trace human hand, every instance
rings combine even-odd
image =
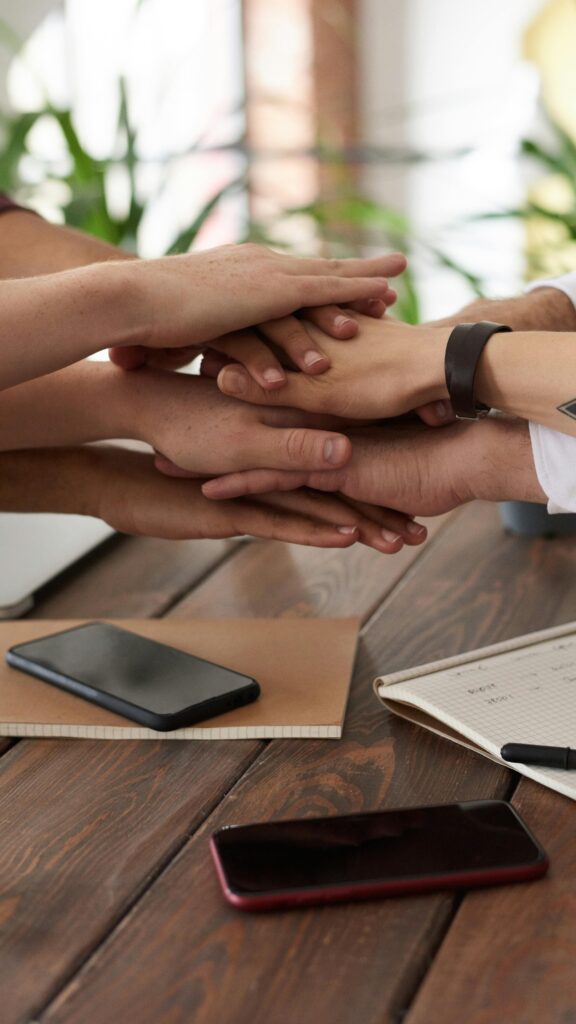
[[[161,537],[166,539],[221,538],[248,534],[252,536],[320,547],[346,548],[358,541],[383,553],[393,554],[401,549],[404,542],[413,545],[422,543],[426,538],[426,529],[389,510],[365,509],[360,503],[346,502],[336,497],[296,490],[291,493],[261,495],[256,498],[213,503],[203,496],[199,480],[165,476],[157,471],[150,456],[118,448],[100,446],[79,451],[90,468],[88,498],[84,500],[82,511],[102,518],[118,531],[134,535]],[[73,490],[80,493],[87,474],[85,464]]]
[[[277,391],[264,390],[252,380],[241,366],[226,366],[218,373],[218,386],[223,393],[252,403],[272,405],[282,404],[312,412],[323,412],[354,419],[377,419],[396,416],[432,402],[443,402],[448,398],[444,375],[444,356],[449,330],[445,328],[412,327],[393,320],[375,321],[357,314],[361,332],[344,346],[325,338],[322,344],[331,361],[331,366],[320,377],[288,372],[286,384]],[[310,325],[309,330],[314,338],[317,334],[317,329]]]
[[[283,255],[253,244],[225,246],[195,254],[124,264],[127,285],[136,291],[141,309],[142,346],[149,348],[187,347],[199,350],[206,342],[235,330],[287,316],[304,307],[363,301],[374,299],[386,303],[396,297],[389,288],[385,275],[399,274],[406,266],[405,258],[398,253],[371,259],[330,260],[297,258]],[[142,364],[142,351],[128,340],[123,356],[116,348],[113,359],[126,369]],[[289,336],[287,340],[288,356],[301,350],[301,335]],[[284,343],[287,334],[283,332],[280,344]],[[331,322],[329,315],[321,322]]]
[[[221,538],[247,534],[259,537],[322,547],[347,548],[359,540],[384,553],[393,553],[401,548],[403,542],[389,543],[382,534],[380,510],[375,510],[367,517],[360,508],[332,496],[296,491],[290,494],[268,495],[253,499],[213,504],[203,497],[198,480],[171,479],[157,472],[151,456],[117,447],[87,446],[70,448],[0,452],[0,510],[12,512],[51,512],[97,516],[122,533],[170,539]],[[427,532],[422,528],[421,535],[410,543],[422,543]]]
[[[285,381],[284,362],[289,360],[303,372],[314,374],[323,372],[331,363],[307,330],[307,321],[316,326],[325,334],[335,339],[348,340],[358,334],[359,324],[353,314],[359,313],[379,320],[397,299],[397,293],[388,287],[382,299],[368,299],[350,303],[347,310],[335,305],[318,306],[303,310],[301,314],[283,317],[259,326],[266,332],[266,341],[256,328],[251,331],[237,332],[234,336],[234,356],[226,354],[228,337],[215,339],[210,348],[203,350],[203,374],[216,378],[221,368],[232,362],[240,362],[263,388],[272,389],[282,386]],[[142,346],[111,348],[108,355],[114,364],[128,371],[147,365],[152,368],[175,371],[188,365],[198,356],[198,347],[151,349]],[[390,254],[387,275],[400,272],[406,261],[400,254]],[[239,345],[242,332],[245,345]]]
[[[352,432],[353,456],[345,467],[324,473],[283,473],[263,471],[236,474],[206,482],[202,488],[204,494],[213,499],[252,495],[263,489],[286,490],[300,485],[323,491],[337,491],[354,500],[379,505],[388,505],[414,515],[438,515],[476,498],[493,501],[506,500],[546,501],[535,472],[527,424],[521,420],[491,419],[474,422],[459,421],[440,431],[429,431],[424,425],[406,422],[362,429]]]

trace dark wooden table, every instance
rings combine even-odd
[[[44,591],[32,615],[43,619],[87,616],[362,616],[363,628],[344,737],[341,741],[114,742],[31,740],[2,744],[0,860],[1,897],[0,1016],[2,1022],[149,1024],[373,1024],[399,1020],[412,1024],[571,1024],[576,1021],[576,805],[476,755],[388,715],[376,702],[371,687],[373,676],[576,618],[576,539],[526,541],[503,534],[495,508],[476,504],[433,523],[429,544],[388,559],[360,547],[341,553],[256,542],[169,542],[122,538],[113,540]],[[220,895],[208,853],[207,836],[219,824],[489,797],[512,799],[549,853],[552,866],[547,880],[456,896],[445,893],[258,916],[229,910]]]

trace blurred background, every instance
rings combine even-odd
[[[20,0],[0,3],[0,187],[55,222],[67,222],[148,257],[252,238],[296,253],[344,254],[399,248],[411,255],[410,272],[404,279],[398,314],[411,321],[449,313],[475,293],[512,294],[530,277],[576,268],[576,0],[269,0]]]

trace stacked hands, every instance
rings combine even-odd
[[[332,261],[286,257],[252,245],[228,246],[195,255],[139,262],[79,236],[63,244],[61,265],[32,266],[33,279],[0,281],[0,290],[9,336],[0,374],[0,448],[3,452],[4,508],[83,512],[98,515],[123,532],[170,537],[253,535],[321,546],[346,547],[358,540],[386,554],[425,540],[426,530],[413,516],[439,514],[475,497],[497,498],[513,482],[521,496],[542,501],[533,473],[525,473],[530,448],[525,424],[517,421],[454,422],[444,379],[444,355],[451,321],[413,329],[384,315],[397,296],[387,281],[403,271],[407,262],[399,253],[366,260]],[[144,441],[156,451],[154,456],[107,446],[85,447],[86,443],[116,438]],[[103,339],[110,348],[110,364],[86,362],[83,357],[101,348]],[[173,373],[202,353],[200,377]],[[49,474],[53,484],[39,498],[30,480]],[[494,453],[508,451],[494,472]],[[34,231],[63,231],[38,222]],[[496,387],[487,369],[485,388]]]

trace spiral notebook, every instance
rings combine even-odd
[[[476,751],[534,780],[576,800],[576,772],[506,763],[498,756],[502,746],[507,742],[576,747],[576,621],[566,625],[530,634],[454,657],[376,679],[375,690],[382,703],[393,712],[442,736]]]
[[[3,659],[7,649],[13,645],[80,625],[81,621],[16,621],[0,623],[0,736],[178,740],[186,739],[337,738],[341,736],[360,623],[358,619],[219,619],[215,620],[170,618],[158,620],[111,620],[115,625],[188,652],[255,678],[262,686],[259,700],[192,727],[162,733],[140,726],[47,683],[10,668]]]

